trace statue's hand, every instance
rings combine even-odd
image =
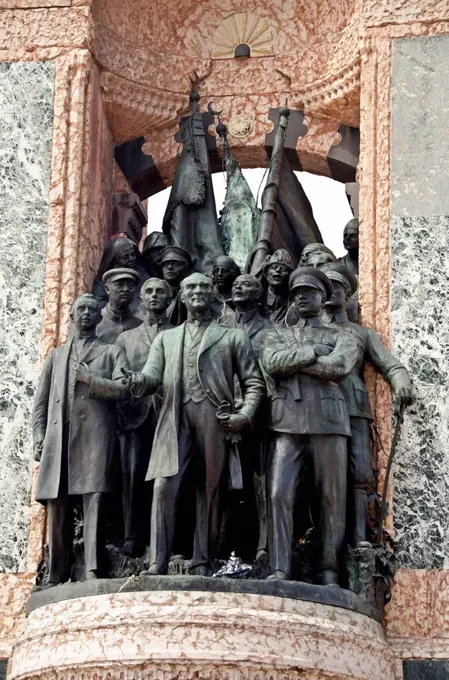
[[[248,419],[244,415],[238,414],[228,414],[226,418],[222,418],[221,421],[226,431],[233,433],[238,433],[242,431],[249,423]]]
[[[76,381],[81,382],[89,384],[91,381],[92,375],[89,369],[86,364],[82,363],[78,365],[76,373]]]
[[[122,381],[130,390],[132,393],[141,391],[145,383],[145,376],[141,373],[128,370],[129,369],[121,368],[123,376]]]
[[[316,357],[325,356],[329,355],[331,352],[331,348],[327,346],[322,344],[318,344],[313,347],[314,351]]]
[[[40,462],[42,454],[44,441],[42,440],[35,443],[33,449],[34,447],[34,459],[36,462]]]
[[[402,407],[408,406],[413,402],[413,398],[412,389],[410,386],[402,386],[393,390],[393,394],[392,396],[393,402],[393,406],[394,414],[398,415]]]

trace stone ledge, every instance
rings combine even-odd
[[[363,614],[340,607],[286,596],[286,589],[302,588],[305,584],[268,583],[268,587],[282,593],[281,597],[257,593],[204,591],[213,580],[193,577],[144,577],[146,581],[162,581],[165,590],[129,592],[124,591],[125,584],[116,583],[123,591],[59,601],[39,607],[29,614],[11,656],[8,680],[94,680],[100,678],[115,680],[147,680],[151,678],[187,680],[206,678],[214,680],[300,680],[306,677],[314,680],[394,680],[394,658],[380,623]],[[169,590],[167,582],[197,584],[202,590]],[[225,581],[232,587],[252,587],[251,583]]]
[[[34,591],[30,596],[27,607],[27,614],[46,605],[77,598],[127,592],[170,591],[194,591],[266,595],[329,605],[363,614],[381,623],[382,618],[381,613],[368,604],[353,592],[335,587],[314,585],[302,582],[268,580],[211,578],[198,576],[133,576],[122,579],[100,579],[92,581],[70,583],[39,591]]]

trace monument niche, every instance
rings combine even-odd
[[[219,240],[215,208],[198,96],[190,95],[191,113],[181,124],[184,147],[164,222],[164,235],[147,237],[144,248],[145,280],[140,290],[140,319],[131,311],[140,277],[133,264],[103,268],[105,261],[117,265],[110,252],[129,245],[107,246],[99,273],[109,297],[94,341],[94,328],[100,319],[98,304],[90,301],[90,337],[114,363],[106,366],[80,354],[76,309],[74,305],[74,337],[68,344],[80,365],[67,383],[80,397],[87,412],[52,417],[52,384],[47,361],[41,383],[47,388],[47,401],[36,401],[37,451],[45,440],[39,489],[55,471],[45,463],[59,457],[63,474],[50,494],[37,496],[48,504],[51,528],[56,507],[63,507],[66,527],[74,494],[109,494],[111,513],[103,520],[86,505],[82,526],[86,571],[99,577],[106,591],[163,589],[208,590],[269,594],[331,604],[380,617],[392,572],[392,554],[367,531],[367,494],[373,485],[370,425],[373,420],[363,379],[364,361],[372,361],[391,384],[395,402],[402,412],[412,397],[408,375],[371,330],[348,321],[345,310],[357,288],[356,278],[324,244],[301,192],[295,195],[293,181],[286,182],[295,207],[296,224],[276,221],[283,181],[291,175],[282,150],[289,111],[282,110],[260,212],[252,209],[250,219],[241,220],[242,181],[228,185],[224,245]],[[92,584],[74,583],[47,589],[69,578],[68,565],[75,560],[68,527],[61,544],[56,531],[50,531],[50,556],[43,565],[30,607],[92,589]],[[79,479],[90,480],[91,453],[98,450],[97,473],[100,465],[105,483],[64,488],[66,469],[72,470],[71,434],[85,429],[83,414],[103,413],[97,432],[103,443],[76,439],[85,468],[77,472]],[[224,251],[228,250],[234,217],[238,226],[238,253],[251,236],[244,274]],[[92,536],[98,537],[95,547],[105,559],[91,561]],[[61,427],[63,447],[55,451],[53,431]],[[68,356],[66,348],[57,349],[52,356]],[[237,168],[226,146],[226,162]],[[284,196],[280,215],[289,214]],[[71,580],[80,580],[80,569],[74,569]],[[385,511],[383,507],[376,520],[381,524]],[[287,240],[295,245],[290,250],[282,246]],[[54,570],[55,559],[65,568]],[[70,393],[58,396],[66,403]]]

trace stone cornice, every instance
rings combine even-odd
[[[111,131],[117,144],[142,135],[150,128],[165,126],[174,121],[182,114],[188,110],[188,99],[187,95],[137,85],[111,73],[103,71],[100,78],[100,85]],[[124,124],[123,117],[124,110],[126,110],[126,124]]]

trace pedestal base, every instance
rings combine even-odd
[[[393,661],[380,623],[361,613],[322,603],[262,594],[189,590],[120,592],[76,598],[44,605],[31,612],[11,658],[9,680],[44,678],[136,680],[141,678],[163,680],[204,678],[210,680],[291,680],[305,677],[309,680],[321,678],[344,679],[389,680],[393,678]]]

